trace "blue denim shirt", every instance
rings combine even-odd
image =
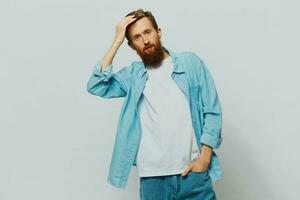
[[[125,98],[120,112],[114,147],[107,180],[109,184],[119,188],[125,188],[127,184],[129,174],[132,166],[136,166],[136,157],[141,137],[141,129],[139,113],[139,101],[143,91],[148,75],[143,61],[133,61],[130,66],[126,66],[116,72],[112,71],[113,66],[111,63],[105,71],[100,71],[101,59],[96,64],[90,77],[87,84],[87,91],[92,94],[104,98],[112,98],[123,97]],[[192,52],[186,52],[176,53],[165,48],[170,54],[174,68],[171,76],[188,100],[191,114],[192,123],[199,148],[204,144],[209,145],[213,150],[211,161],[208,172],[213,182],[220,179],[223,175],[223,172],[214,149],[218,149],[222,141],[221,131],[222,121],[222,116],[220,103],[213,79],[204,62],[200,59],[198,55]]]

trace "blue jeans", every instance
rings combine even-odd
[[[194,172],[190,171],[186,176],[181,176],[181,174],[162,176],[144,177],[140,177],[140,199],[143,200],[216,200],[216,195],[213,189],[212,182],[210,177],[208,171],[202,172]]]

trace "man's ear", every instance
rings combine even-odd
[[[162,35],[161,28],[158,28],[157,31],[158,36],[160,39]]]

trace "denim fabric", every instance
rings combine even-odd
[[[181,176],[181,174],[171,175],[166,176],[144,177],[140,177],[140,199],[143,200],[216,200],[216,195],[213,188],[211,179],[207,171],[203,172],[194,172],[190,171],[186,176]]]
[[[112,62],[105,71],[100,70],[101,59],[95,66],[87,84],[87,92],[105,99],[125,97],[120,113],[111,162],[107,179],[108,183],[119,188],[125,188],[132,166],[136,166],[136,157],[141,137],[140,113],[139,108],[140,99],[145,85],[148,78],[148,74],[142,61],[133,61],[130,66],[126,66],[114,73]],[[205,64],[198,55],[192,52],[185,52],[177,53],[169,51],[174,68],[171,77],[182,91],[188,100],[190,109],[191,117],[197,143],[199,149],[205,144],[215,149],[219,148],[223,139],[221,134],[222,118],[222,114],[221,107],[213,79],[208,69]],[[216,153],[213,151],[208,173],[213,181],[220,180],[223,175],[223,171]],[[93,124],[94,127],[99,129],[100,132],[103,131],[101,123]],[[110,133],[106,133],[102,132],[103,137]]]

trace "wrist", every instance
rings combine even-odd
[[[205,146],[203,146],[199,154],[198,158],[199,162],[209,163],[211,162],[212,150],[209,148]]]
[[[121,42],[116,39],[115,39],[112,44],[112,46],[115,46],[113,47],[119,48],[121,46],[122,42]]]
[[[206,164],[210,164],[211,160],[210,157],[206,156],[200,155],[197,160],[197,162],[206,163]]]

